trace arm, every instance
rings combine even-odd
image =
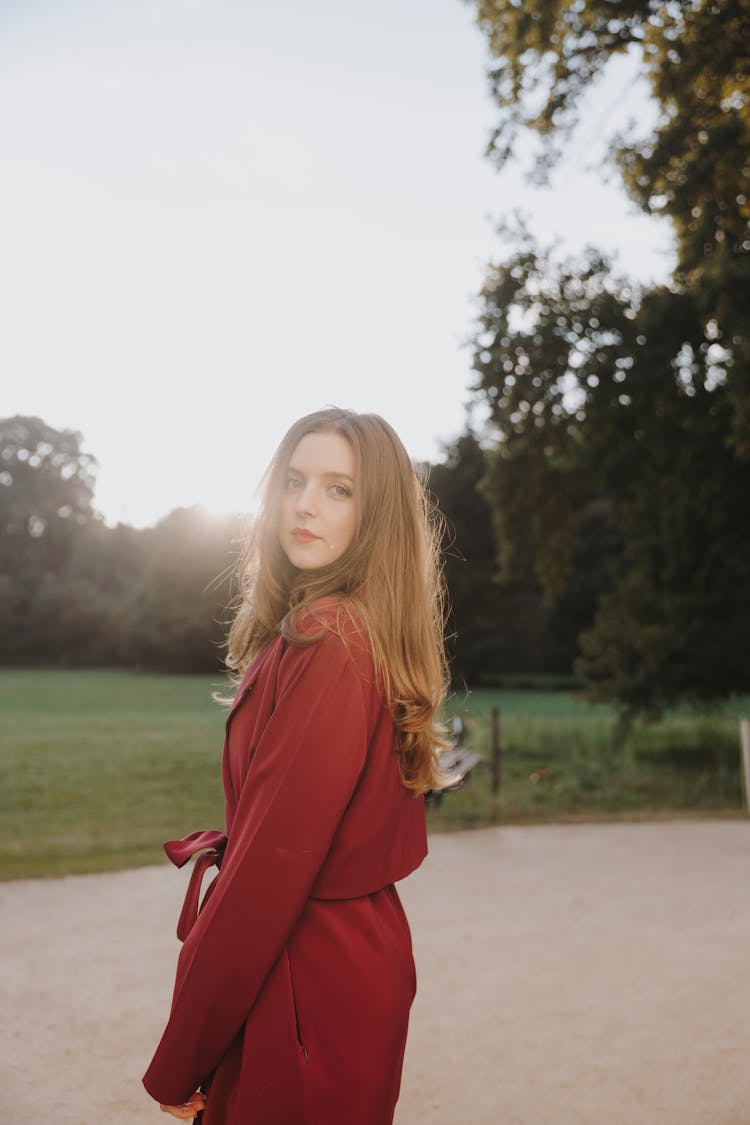
[[[185,1101],[210,1074],[245,1021],[263,983],[301,913],[363,768],[367,744],[367,714],[361,677],[343,641],[332,632],[308,648],[289,646],[280,663],[276,707],[263,733],[241,796],[216,886],[181,949],[169,1022],[143,1081],[149,1093],[159,1101],[173,1106]]]

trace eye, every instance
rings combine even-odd
[[[294,490],[302,487],[302,481],[298,477],[292,476],[287,477],[286,486],[287,490]]]
[[[340,484],[333,484],[330,490],[334,496],[339,497],[351,497],[351,491],[344,486]]]

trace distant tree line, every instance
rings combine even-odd
[[[0,661],[6,665],[120,666],[179,671],[214,670],[221,666],[227,610],[232,594],[230,576],[243,531],[238,517],[213,518],[198,508],[176,509],[151,528],[108,527],[92,508],[96,460],[82,451],[79,433],[55,430],[38,418],[18,417],[0,420]],[[485,472],[485,457],[475,435],[465,434],[446,450],[445,460],[429,469],[430,488],[447,518],[446,571],[451,607],[449,650],[457,683],[479,684],[505,672],[568,674],[576,653],[576,636],[593,609],[590,578],[581,578],[581,589],[550,613],[542,606],[540,588],[532,575],[501,588],[494,580],[496,549],[490,507],[477,487]]]
[[[111,529],[97,516],[92,506],[95,460],[82,451],[79,433],[55,430],[36,417],[16,417],[0,421],[0,661],[5,664],[28,665],[118,666],[185,671],[216,669],[220,663],[231,566],[239,531],[236,519],[211,517],[197,508],[176,509],[152,528],[137,529],[121,524]]]

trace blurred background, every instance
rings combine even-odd
[[[422,0],[270,6],[229,0],[7,1],[0,11],[0,143],[2,150],[0,517],[0,687],[9,843],[3,860],[8,875],[153,861],[164,836],[221,807],[216,768],[221,715],[209,695],[223,681],[222,648],[231,569],[259,478],[281,435],[298,415],[331,404],[384,414],[423,468],[445,516],[453,692],[445,714],[465,719],[468,741],[487,754],[492,706],[503,713],[503,814],[508,820],[697,811],[736,816],[743,807],[736,719],[746,712],[750,665],[750,431],[749,272],[750,85],[745,48],[750,3],[600,3]],[[498,814],[482,772],[431,814],[434,828],[483,823]],[[75,809],[48,833],[52,808],[63,787]],[[175,771],[191,781],[174,800]]]

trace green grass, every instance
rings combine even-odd
[[[162,676],[116,672],[23,672],[0,672],[0,713],[2,720],[0,798],[0,878],[104,870],[163,860],[162,842],[198,827],[223,826],[223,798],[220,774],[224,711],[211,701],[211,690],[222,685],[207,677]]]
[[[616,713],[606,705],[588,705],[570,693],[476,690],[467,697],[450,700],[448,714],[460,713],[467,725],[466,745],[481,752],[484,759],[465,786],[444,796],[439,806],[429,809],[432,829],[452,829],[493,824],[612,818],[643,819],[647,817],[678,815],[743,816],[737,717],[750,713],[750,699],[734,700],[711,715],[697,716],[679,708],[659,723],[637,723],[623,742],[618,742]],[[493,705],[500,709],[501,753],[501,785],[496,803],[491,793],[491,752],[490,715]]]
[[[220,770],[224,711],[211,701],[211,691],[225,685],[206,676],[164,676],[113,671],[1,671],[0,684],[0,879],[104,870],[164,861],[162,842],[201,827],[224,827]],[[501,822],[665,815],[742,815],[736,718],[740,703],[709,719],[678,713],[658,725],[637,727],[623,749],[613,747],[614,715],[607,707],[590,708],[565,693],[482,690],[452,700],[447,713],[462,712],[471,726],[466,742],[489,758],[489,718],[492,705],[500,706],[503,747],[503,777],[497,813]],[[465,788],[445,795],[440,808],[429,809],[432,829],[472,827],[494,822],[489,767],[479,766]]]

